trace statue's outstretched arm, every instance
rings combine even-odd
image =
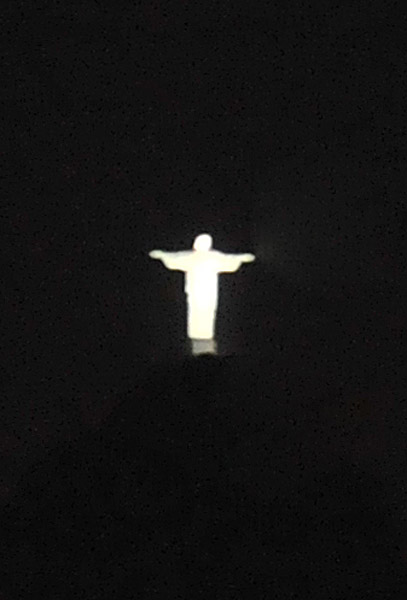
[[[256,257],[255,256],[254,254],[249,253],[245,253],[240,255],[242,263],[249,263],[254,261]]]
[[[220,262],[220,272],[233,272],[237,271],[240,267],[242,263],[247,263],[251,262],[255,260],[255,255],[248,253],[242,254],[224,254]]]
[[[171,270],[178,270],[182,271],[186,270],[189,256],[190,256],[190,252],[186,251],[174,252],[167,252],[160,250],[154,250],[149,253],[150,258],[161,260],[166,267]]]

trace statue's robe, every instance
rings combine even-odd
[[[226,254],[215,250],[201,251],[190,250],[192,251],[168,252],[163,252],[161,259],[167,269],[185,271],[185,285],[184,289],[187,296],[187,334],[190,339],[212,339],[215,335],[215,325],[218,302],[218,274],[224,272],[234,272],[242,265],[242,255]]]

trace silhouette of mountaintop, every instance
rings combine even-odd
[[[400,498],[395,460],[392,478],[357,451],[356,439],[374,432],[374,416],[350,411],[340,392],[332,399],[295,374],[244,358],[204,356],[149,367],[97,430],[84,432],[76,439],[65,442],[49,452],[26,476],[24,486],[2,514],[0,548],[4,574],[2,590],[20,598],[46,595],[52,587],[60,597],[82,593],[94,598],[173,597],[187,598],[211,594],[220,598],[284,598],[297,596],[304,598],[383,597],[402,598],[404,580],[402,515],[396,505]]]

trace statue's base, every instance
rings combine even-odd
[[[217,354],[217,345],[215,339],[190,339],[191,347],[191,351],[193,355],[206,354]]]

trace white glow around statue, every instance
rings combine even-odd
[[[252,254],[228,254],[212,249],[212,237],[207,234],[201,234],[195,238],[192,250],[173,252],[167,252],[160,250],[154,250],[148,254],[151,258],[161,260],[168,269],[181,271],[185,272],[185,292],[187,296],[188,315],[187,329],[188,337],[193,340],[210,340],[214,338],[216,314],[218,302],[218,274],[236,272],[242,264],[252,262],[256,257]]]

